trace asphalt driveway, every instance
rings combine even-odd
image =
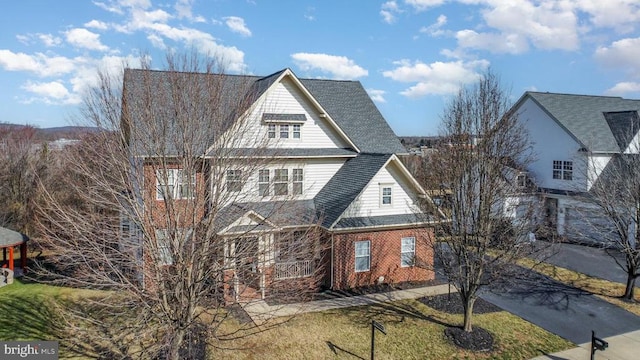
[[[590,276],[624,284],[626,284],[626,274],[616,263],[613,257],[607,254],[606,250],[592,247],[573,244],[562,243],[550,245],[546,242],[540,241],[541,245],[546,246],[545,253],[546,257],[544,261],[548,263],[582,273]],[[621,253],[615,256],[624,263],[624,258]]]
[[[528,279],[521,279],[504,290],[496,291],[486,291],[481,294],[482,298],[549,331],[577,344],[591,342],[591,330],[595,330],[598,337],[609,337],[640,329],[640,317],[590,294],[555,281],[545,276],[537,274],[529,274]]]

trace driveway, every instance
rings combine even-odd
[[[555,281],[538,273],[529,275],[527,280],[519,280],[505,290],[497,291],[486,291],[481,294],[482,298],[545,329],[577,344],[591,342],[591,330],[595,330],[598,337],[609,337],[640,329],[640,317],[598,298],[590,294]]]
[[[626,273],[616,264],[615,260],[602,249],[592,247],[573,244],[560,243],[549,246],[546,242],[540,241],[540,243],[549,247],[544,251],[546,256],[545,262],[585,274],[590,276],[624,284],[626,284]],[[621,254],[617,256],[620,261],[624,262],[624,256]]]

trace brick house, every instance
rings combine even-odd
[[[212,134],[197,157],[203,170],[185,176],[178,165],[170,165],[161,173],[153,167],[161,158],[136,146],[136,137],[148,132],[140,131],[128,139],[133,154],[144,167],[143,201],[154,206],[144,206],[157,229],[156,236],[162,237],[164,203],[168,194],[187,203],[191,198],[206,197],[207,203],[193,211],[196,217],[206,219],[211,212],[217,234],[225,239],[224,252],[230,259],[240,246],[256,254],[232,260],[223,272],[225,295],[239,298],[241,285],[248,290],[249,297],[264,297],[277,292],[279,286],[301,286],[314,289],[344,289],[377,284],[433,280],[433,254],[426,240],[432,235],[431,225],[440,218],[422,212],[418,202],[431,200],[396,155],[406,151],[360,83],[356,81],[341,81],[298,78],[289,68],[268,76],[224,75],[229,97],[247,99],[240,109],[227,109],[224,116],[231,119],[229,127],[243,122],[243,130],[231,134],[235,148],[216,145],[218,139]],[[201,81],[217,75],[126,69],[124,79],[123,118],[130,129],[141,126],[142,111],[138,107],[148,88],[162,89],[169,76]],[[302,238],[313,240],[307,244],[308,254],[288,251]],[[222,172],[216,169],[223,159],[237,159],[237,166],[228,166]],[[214,204],[217,194],[233,195],[230,199]],[[245,160],[261,158],[258,166]],[[260,143],[260,153],[252,153],[256,143]],[[162,260],[162,254],[144,259]]]

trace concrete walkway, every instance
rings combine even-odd
[[[595,359],[602,360],[634,360],[640,358],[640,330],[632,332],[605,338],[609,345],[605,351],[596,351],[595,355]],[[590,343],[584,343],[575,348],[556,353],[537,357],[531,360],[585,360],[590,358]]]
[[[449,293],[450,289],[448,284],[440,285],[388,292],[338,298],[281,305],[270,306],[263,300],[257,300],[244,304],[243,308],[256,324],[260,324],[273,317],[280,317],[291,316],[303,313],[312,312],[318,312],[327,310],[357,306],[376,304],[407,299],[412,299]],[[451,292],[456,290],[451,286]]]

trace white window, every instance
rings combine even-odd
[[[171,265],[174,261],[171,243],[186,244],[192,235],[192,230],[187,228],[180,228],[182,229],[177,229],[173,235],[168,230],[160,229],[155,230],[157,249],[157,260],[160,265]]]
[[[269,124],[268,127],[268,138],[276,138],[276,125],[274,124]]]
[[[226,185],[227,191],[234,192],[238,192],[242,190],[242,171],[240,170],[227,170],[226,173]]]
[[[181,169],[165,169],[156,171],[156,200],[163,200],[167,197],[175,199],[193,199],[195,195],[196,179],[195,172],[188,176],[187,172]]]
[[[360,241],[355,242],[355,271],[358,272],[370,271],[370,240]]]
[[[292,180],[293,181],[292,186],[292,194],[295,195],[301,195],[303,192],[303,169],[293,169]]]
[[[414,266],[415,262],[415,237],[407,237],[401,239],[401,266],[404,267]]]
[[[269,196],[270,194],[270,171],[268,170],[259,170],[258,179],[258,187],[259,195],[262,196]]]
[[[392,204],[392,185],[390,184],[384,184],[386,185],[381,185],[380,190],[380,204],[383,206],[391,206]]]
[[[572,161],[563,161],[553,160],[553,179],[568,180],[572,180],[573,176],[573,165]]]
[[[288,195],[288,169],[276,169],[274,172],[274,195],[279,196]]]
[[[280,138],[286,139],[284,138],[289,138],[289,125],[287,124],[281,124],[280,126],[279,124],[280,132]]]
[[[301,137],[301,125],[299,124],[293,124],[292,127],[292,138],[296,139],[300,139]]]

